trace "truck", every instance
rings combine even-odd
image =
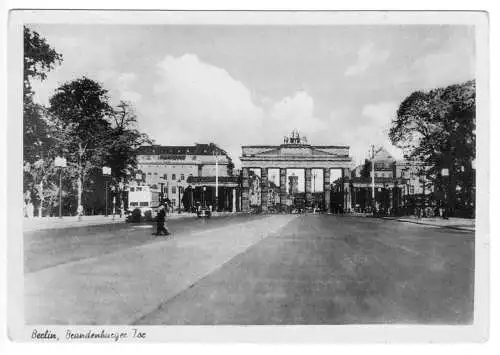
[[[133,186],[129,187],[128,192],[128,207],[129,213],[135,209],[140,209],[142,217],[146,217],[150,212],[152,218],[156,215],[160,202],[160,192],[158,189],[154,189],[149,186],[146,185],[142,186]]]

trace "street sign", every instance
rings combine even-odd
[[[109,167],[102,167],[102,171],[103,175],[111,175],[111,168]]]
[[[67,162],[65,158],[59,156],[55,158],[54,165],[57,167],[65,167],[67,166]]]
[[[449,174],[449,170],[447,168],[443,168],[441,171],[441,175],[444,176],[448,176]]]

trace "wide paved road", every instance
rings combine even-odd
[[[120,226],[101,242],[99,236],[88,236],[91,245],[103,245],[102,254],[88,254],[67,248],[48,255],[65,254],[41,266],[40,253],[49,250],[32,248],[26,263],[29,271],[26,276],[27,294],[26,303],[32,306],[27,312],[28,323],[87,324],[360,324],[380,323],[468,324],[473,318],[474,233],[371,218],[305,215],[264,217],[248,216],[209,220],[214,226],[202,226],[200,221],[179,222],[176,239],[161,241],[134,237],[140,226]],[[128,236],[129,241],[111,242],[118,232]],[[56,307],[50,307],[56,298],[61,300]],[[79,258],[70,257],[75,252]],[[59,236],[65,240],[71,236]]]

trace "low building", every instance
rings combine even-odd
[[[424,204],[426,200],[432,197],[433,190],[432,186],[424,176],[425,166],[419,162],[395,159],[386,149],[381,148],[376,151],[373,159],[369,160],[353,169],[350,178],[344,177],[342,184],[336,183],[332,190],[336,194],[344,194],[345,182],[349,182],[350,193],[352,200],[352,209],[359,211],[365,211],[371,209],[374,205],[372,196],[375,195],[375,205],[377,209],[381,209],[387,211],[402,208],[411,209]],[[372,181],[372,174],[374,174],[374,178]]]
[[[233,164],[231,159],[225,151],[214,143],[207,144],[197,144],[190,146],[165,146],[157,145],[143,146],[139,148],[137,156],[137,167],[139,171],[140,183],[148,185],[154,188],[159,188],[164,199],[168,198],[174,208],[179,208],[179,204],[182,200],[185,189],[189,186],[188,177],[214,177],[215,181],[216,172],[219,177],[228,177],[233,175]]]

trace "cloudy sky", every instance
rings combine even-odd
[[[281,144],[283,136],[296,128],[315,145],[349,145],[355,161],[360,162],[366,157],[370,144],[382,145],[399,158],[400,152],[389,144],[387,130],[400,102],[414,90],[422,90],[462,82],[474,77],[475,56],[473,27],[460,26],[216,26],[158,25],[154,26],[92,25],[30,25],[64,56],[64,62],[49,74],[46,81],[34,85],[39,102],[46,104],[56,88],[64,82],[85,75],[102,83],[115,103],[122,99],[131,101],[136,109],[141,130],[149,134],[157,144],[189,145],[195,143],[215,142],[227,150],[236,161],[241,152],[241,145],[264,144]]]

